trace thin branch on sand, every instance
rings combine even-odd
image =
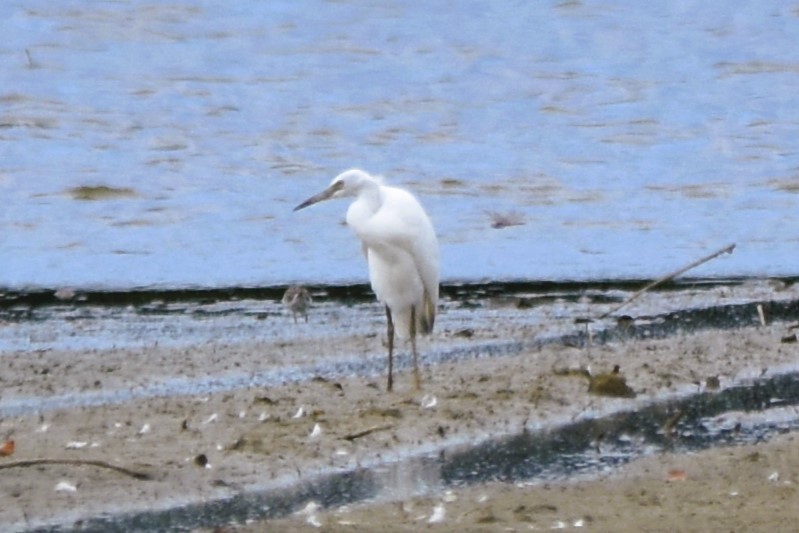
[[[5,462],[0,465],[0,470],[12,468],[46,465],[92,466],[109,469],[134,478],[142,480],[148,480],[153,479],[151,475],[146,473],[111,464],[104,461],[94,460],[58,459],[50,459],[44,458],[40,459],[23,460],[11,462]]]
[[[378,425],[367,428],[367,429],[344,436],[343,439],[350,441],[360,438],[375,432],[380,431],[387,430],[393,428],[394,426],[390,424],[386,425]]]

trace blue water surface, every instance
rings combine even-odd
[[[799,204],[799,8],[779,0],[638,2],[633,0],[449,2],[259,1],[110,2],[27,0],[4,2],[0,15],[0,286],[111,288],[349,283],[367,278],[359,245],[343,223],[346,203],[333,201],[294,214],[292,206],[321,189],[339,172],[356,165],[415,191],[432,217],[439,233],[443,281],[616,279],[656,277],[733,242],[737,251],[694,270],[696,276],[781,276],[798,274]],[[69,189],[89,185],[132,189],[120,198],[76,200]],[[498,218],[518,223],[504,228],[491,227]]]

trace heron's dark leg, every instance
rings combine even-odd
[[[410,334],[411,339],[414,370],[414,382],[416,390],[421,389],[421,383],[418,365],[418,361],[416,341],[416,315],[415,306],[411,306],[411,311]]]
[[[394,327],[390,308],[386,305],[387,326],[388,348],[388,373],[387,390],[391,393],[393,386],[393,378],[392,374],[393,368],[393,357],[394,335]]]

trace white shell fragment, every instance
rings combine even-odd
[[[314,501],[309,501],[304,508],[297,512],[300,514],[308,515],[317,512],[320,508],[320,504]]]
[[[322,430],[320,424],[316,423],[313,428],[313,429],[310,434],[310,437],[313,438],[319,437],[322,433]]]
[[[434,508],[432,513],[427,522],[432,524],[437,523],[442,523],[445,518],[446,512],[445,508],[443,504],[437,504]]]
[[[317,502],[313,501],[309,501],[304,508],[297,512],[298,514],[306,516],[306,522],[313,527],[318,528],[322,526],[316,513],[322,507]]]
[[[149,423],[145,423],[141,428],[138,433],[139,435],[143,435],[148,433],[151,431],[151,427]]]
[[[77,486],[65,480],[62,480],[56,484],[54,490],[61,492],[77,492]]]
[[[298,410],[294,416],[291,418],[296,419],[303,417],[305,415],[305,411],[304,406],[300,406]]]
[[[211,414],[206,420],[201,423],[204,425],[206,425],[213,422],[217,420],[218,416],[218,414],[216,413]]]
[[[426,409],[435,407],[437,404],[437,396],[430,394],[426,394],[421,401],[421,407]]]
[[[778,481],[780,477],[779,473],[775,471],[767,477],[768,481],[773,482],[774,482]]]
[[[81,449],[87,447],[89,443],[85,441],[71,441],[66,444],[66,449]]]

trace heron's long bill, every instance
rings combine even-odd
[[[314,204],[328,199],[336,193],[341,187],[341,182],[336,182],[323,191],[307,199],[298,205],[292,210],[296,211],[302,209]]]

